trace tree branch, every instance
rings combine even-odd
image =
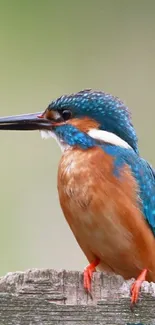
[[[130,307],[130,287],[133,280],[125,281],[119,276],[114,275],[110,276],[99,272],[95,273],[93,277],[92,290],[93,300],[84,291],[82,282],[83,276],[81,272],[64,271],[58,272],[54,270],[44,269],[42,270],[29,270],[25,272],[10,273],[0,279],[0,325],[34,325],[32,324],[41,325],[55,325],[59,324],[68,325],[95,325],[99,324],[112,325],[136,325],[155,325],[155,284],[146,282],[143,285],[139,303],[132,314]]]

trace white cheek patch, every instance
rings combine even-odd
[[[130,145],[118,136],[113,133],[107,131],[95,129],[92,129],[88,131],[88,135],[93,138],[102,142],[109,143],[113,145],[119,146],[125,148],[132,149]]]
[[[39,132],[41,133],[41,137],[44,139],[54,138],[58,144],[61,149],[62,153],[63,152],[70,147],[69,146],[68,144],[67,144],[54,133],[55,132],[42,130]]]

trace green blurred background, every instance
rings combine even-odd
[[[155,152],[153,144],[154,134],[155,104],[154,106],[155,82],[155,1],[145,0],[94,0],[68,0],[64,1],[32,0],[23,1],[19,0],[0,0],[0,116],[44,110],[51,100],[65,93],[75,92],[85,88],[101,89],[118,96],[125,101],[132,111],[133,118],[139,137],[140,150],[142,155],[155,165]],[[41,141],[39,133],[1,132],[0,137],[1,159],[0,180],[0,275],[10,271],[23,270],[29,268],[40,267],[75,269],[83,269],[86,263],[86,259],[77,244],[60,210],[56,186],[57,168],[61,153],[54,140]]]

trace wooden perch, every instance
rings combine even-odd
[[[155,325],[155,284],[145,282],[142,288],[141,297],[137,306],[132,314],[130,307],[130,286],[133,280],[125,281],[119,276],[110,276],[98,272],[94,274],[92,287],[93,301],[85,292],[82,284],[83,276],[81,272],[64,271],[58,272],[54,270],[29,270],[25,272],[10,273],[0,279],[0,325],[55,325],[59,324],[68,325],[116,325],[134,325],[138,324],[145,325]]]

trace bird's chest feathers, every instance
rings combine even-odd
[[[58,188],[61,201],[66,201],[66,205],[70,206],[70,208],[75,209],[86,209],[89,205],[90,199],[91,201],[92,191],[90,191],[90,186],[92,182],[91,171],[92,173],[91,166],[87,166],[87,161],[88,157],[85,151],[71,149],[66,152],[63,156],[60,163],[58,174]]]
[[[89,210],[94,194],[98,185],[98,180],[100,176],[100,171],[98,167],[97,159],[99,159],[99,153],[93,148],[86,150],[74,149],[70,149],[65,152],[60,162],[58,173],[58,189],[60,197],[60,201],[63,205],[63,209],[66,208],[76,212],[83,211],[85,212]],[[107,169],[106,171],[106,167],[104,175],[106,179]],[[110,166],[108,166],[109,171],[110,173]],[[65,202],[65,205],[62,203]]]
[[[124,226],[120,220],[120,215],[119,211],[124,211],[124,204],[128,206],[131,202],[129,203],[128,197],[131,197],[134,189],[135,184],[129,178],[128,183],[128,187],[125,186],[125,182],[119,179],[112,174],[113,166],[113,158],[98,148],[92,148],[86,151],[78,149],[70,149],[65,152],[60,162],[58,174],[58,187],[60,202],[63,211],[66,218],[74,233],[83,229],[86,231],[94,230],[103,227],[102,232],[103,237],[103,230],[108,234],[110,228],[110,233],[116,236],[121,232]],[[123,194],[124,196],[124,203],[123,201]]]

